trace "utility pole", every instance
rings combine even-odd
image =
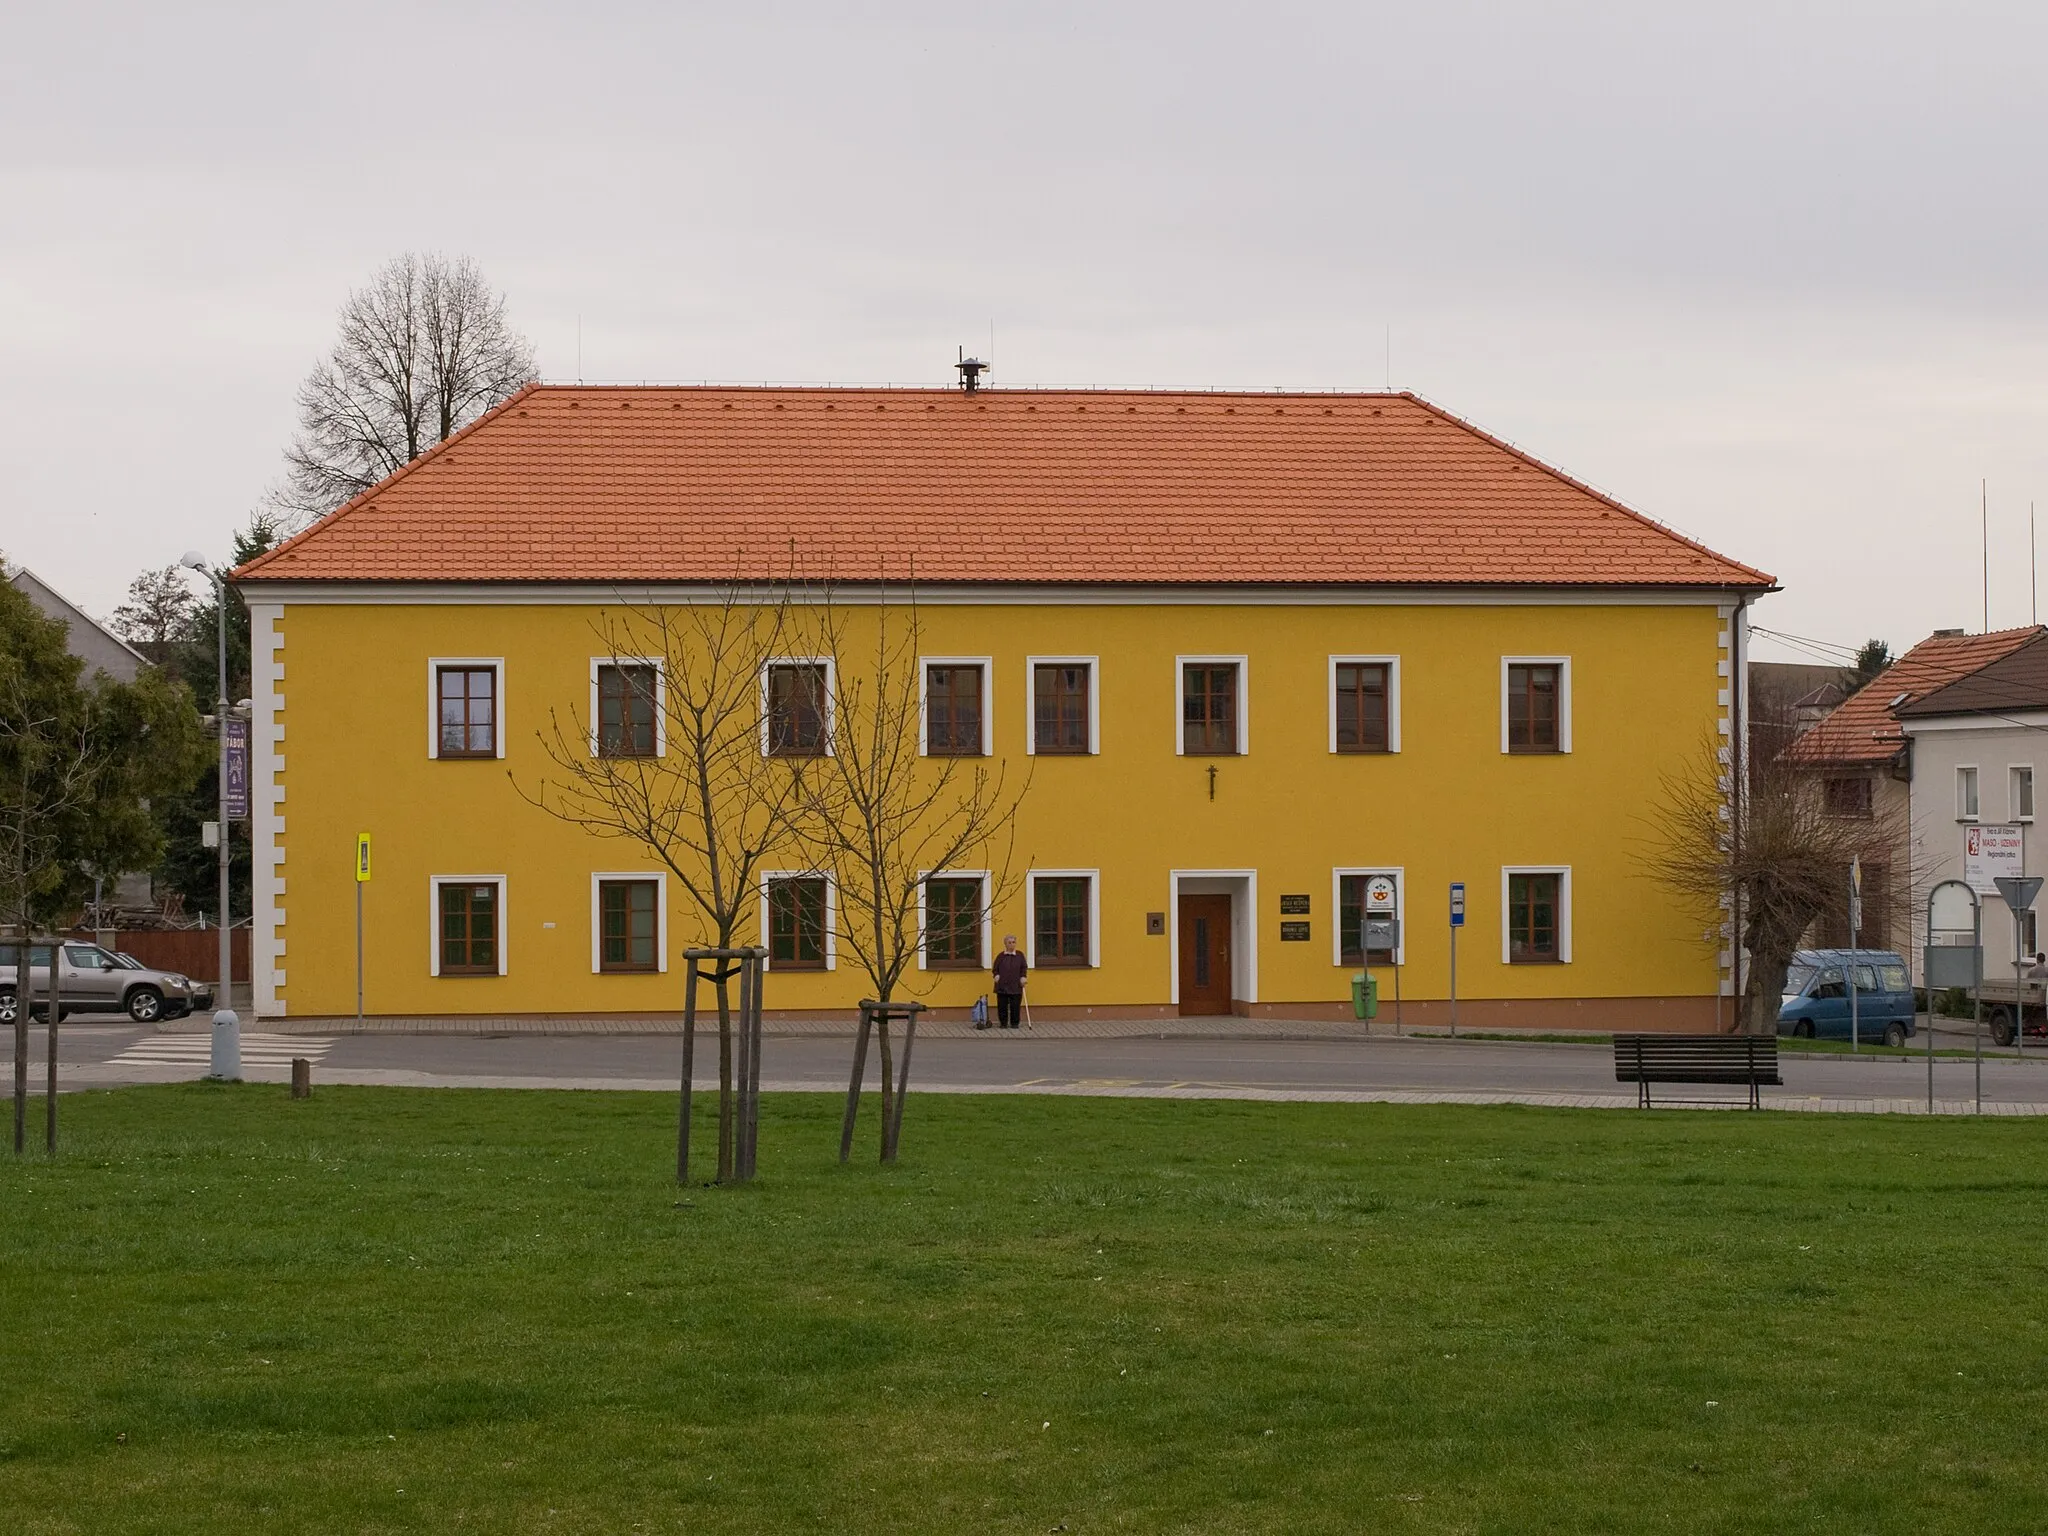
[[[230,771],[230,707],[227,663],[228,593],[223,575],[210,569],[203,555],[195,551],[182,556],[181,565],[210,576],[215,586],[217,622],[217,694],[215,718],[219,746],[217,764],[218,866],[218,991],[213,1026],[212,1076],[240,1078],[239,1018],[232,1006],[231,821],[229,815]]]

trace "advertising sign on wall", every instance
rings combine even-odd
[[[2001,876],[2017,877],[2023,874],[2024,826],[2017,824],[1981,824],[1966,827],[1965,864],[1964,877],[1968,884],[1982,896],[1998,895],[1995,880]]]

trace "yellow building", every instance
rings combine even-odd
[[[1389,1001],[1397,978],[1409,1022],[1442,1022],[1452,987],[1451,885],[1465,892],[1455,971],[1461,1023],[1707,1028],[1728,975],[1721,947],[1648,873],[1648,820],[1665,774],[1737,732],[1745,605],[1771,578],[1706,550],[1410,395],[575,387],[536,386],[236,576],[254,625],[257,1013],[336,1017],[356,1010],[356,839],[370,834],[374,876],[363,890],[364,1005],[371,1015],[649,1014],[679,1007],[679,952],[708,938],[696,909],[643,849],[576,829],[534,807],[550,722],[607,720],[608,751],[667,751],[630,700],[657,673],[602,643],[607,623],[803,572],[828,575],[849,622],[915,573],[925,751],[975,755],[1027,780],[1006,889],[960,869],[932,889],[934,941],[908,980],[932,1006],[960,1009],[987,991],[990,952],[1014,932],[1030,960],[1034,1017],[1233,1012],[1298,1017],[1346,1015],[1374,875],[1392,882],[1399,948],[1369,957]],[[833,893],[789,861],[767,859],[758,922],[775,941],[767,1001],[772,1011],[846,1010],[868,989],[835,930]],[[807,697],[812,659],[793,655],[761,677],[764,711]]]

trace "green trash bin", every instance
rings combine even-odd
[[[1352,998],[1355,1017],[1362,1020],[1376,1018],[1378,1009],[1378,982],[1376,977],[1368,973],[1362,973],[1352,978]]]

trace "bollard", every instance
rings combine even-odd
[[[222,1009],[213,1016],[210,1077],[214,1079],[238,1081],[242,1078],[240,1052],[239,1016],[231,1009]]]
[[[292,1061],[291,1095],[293,1099],[310,1099],[311,1088],[310,1079],[310,1058],[294,1057]]]

